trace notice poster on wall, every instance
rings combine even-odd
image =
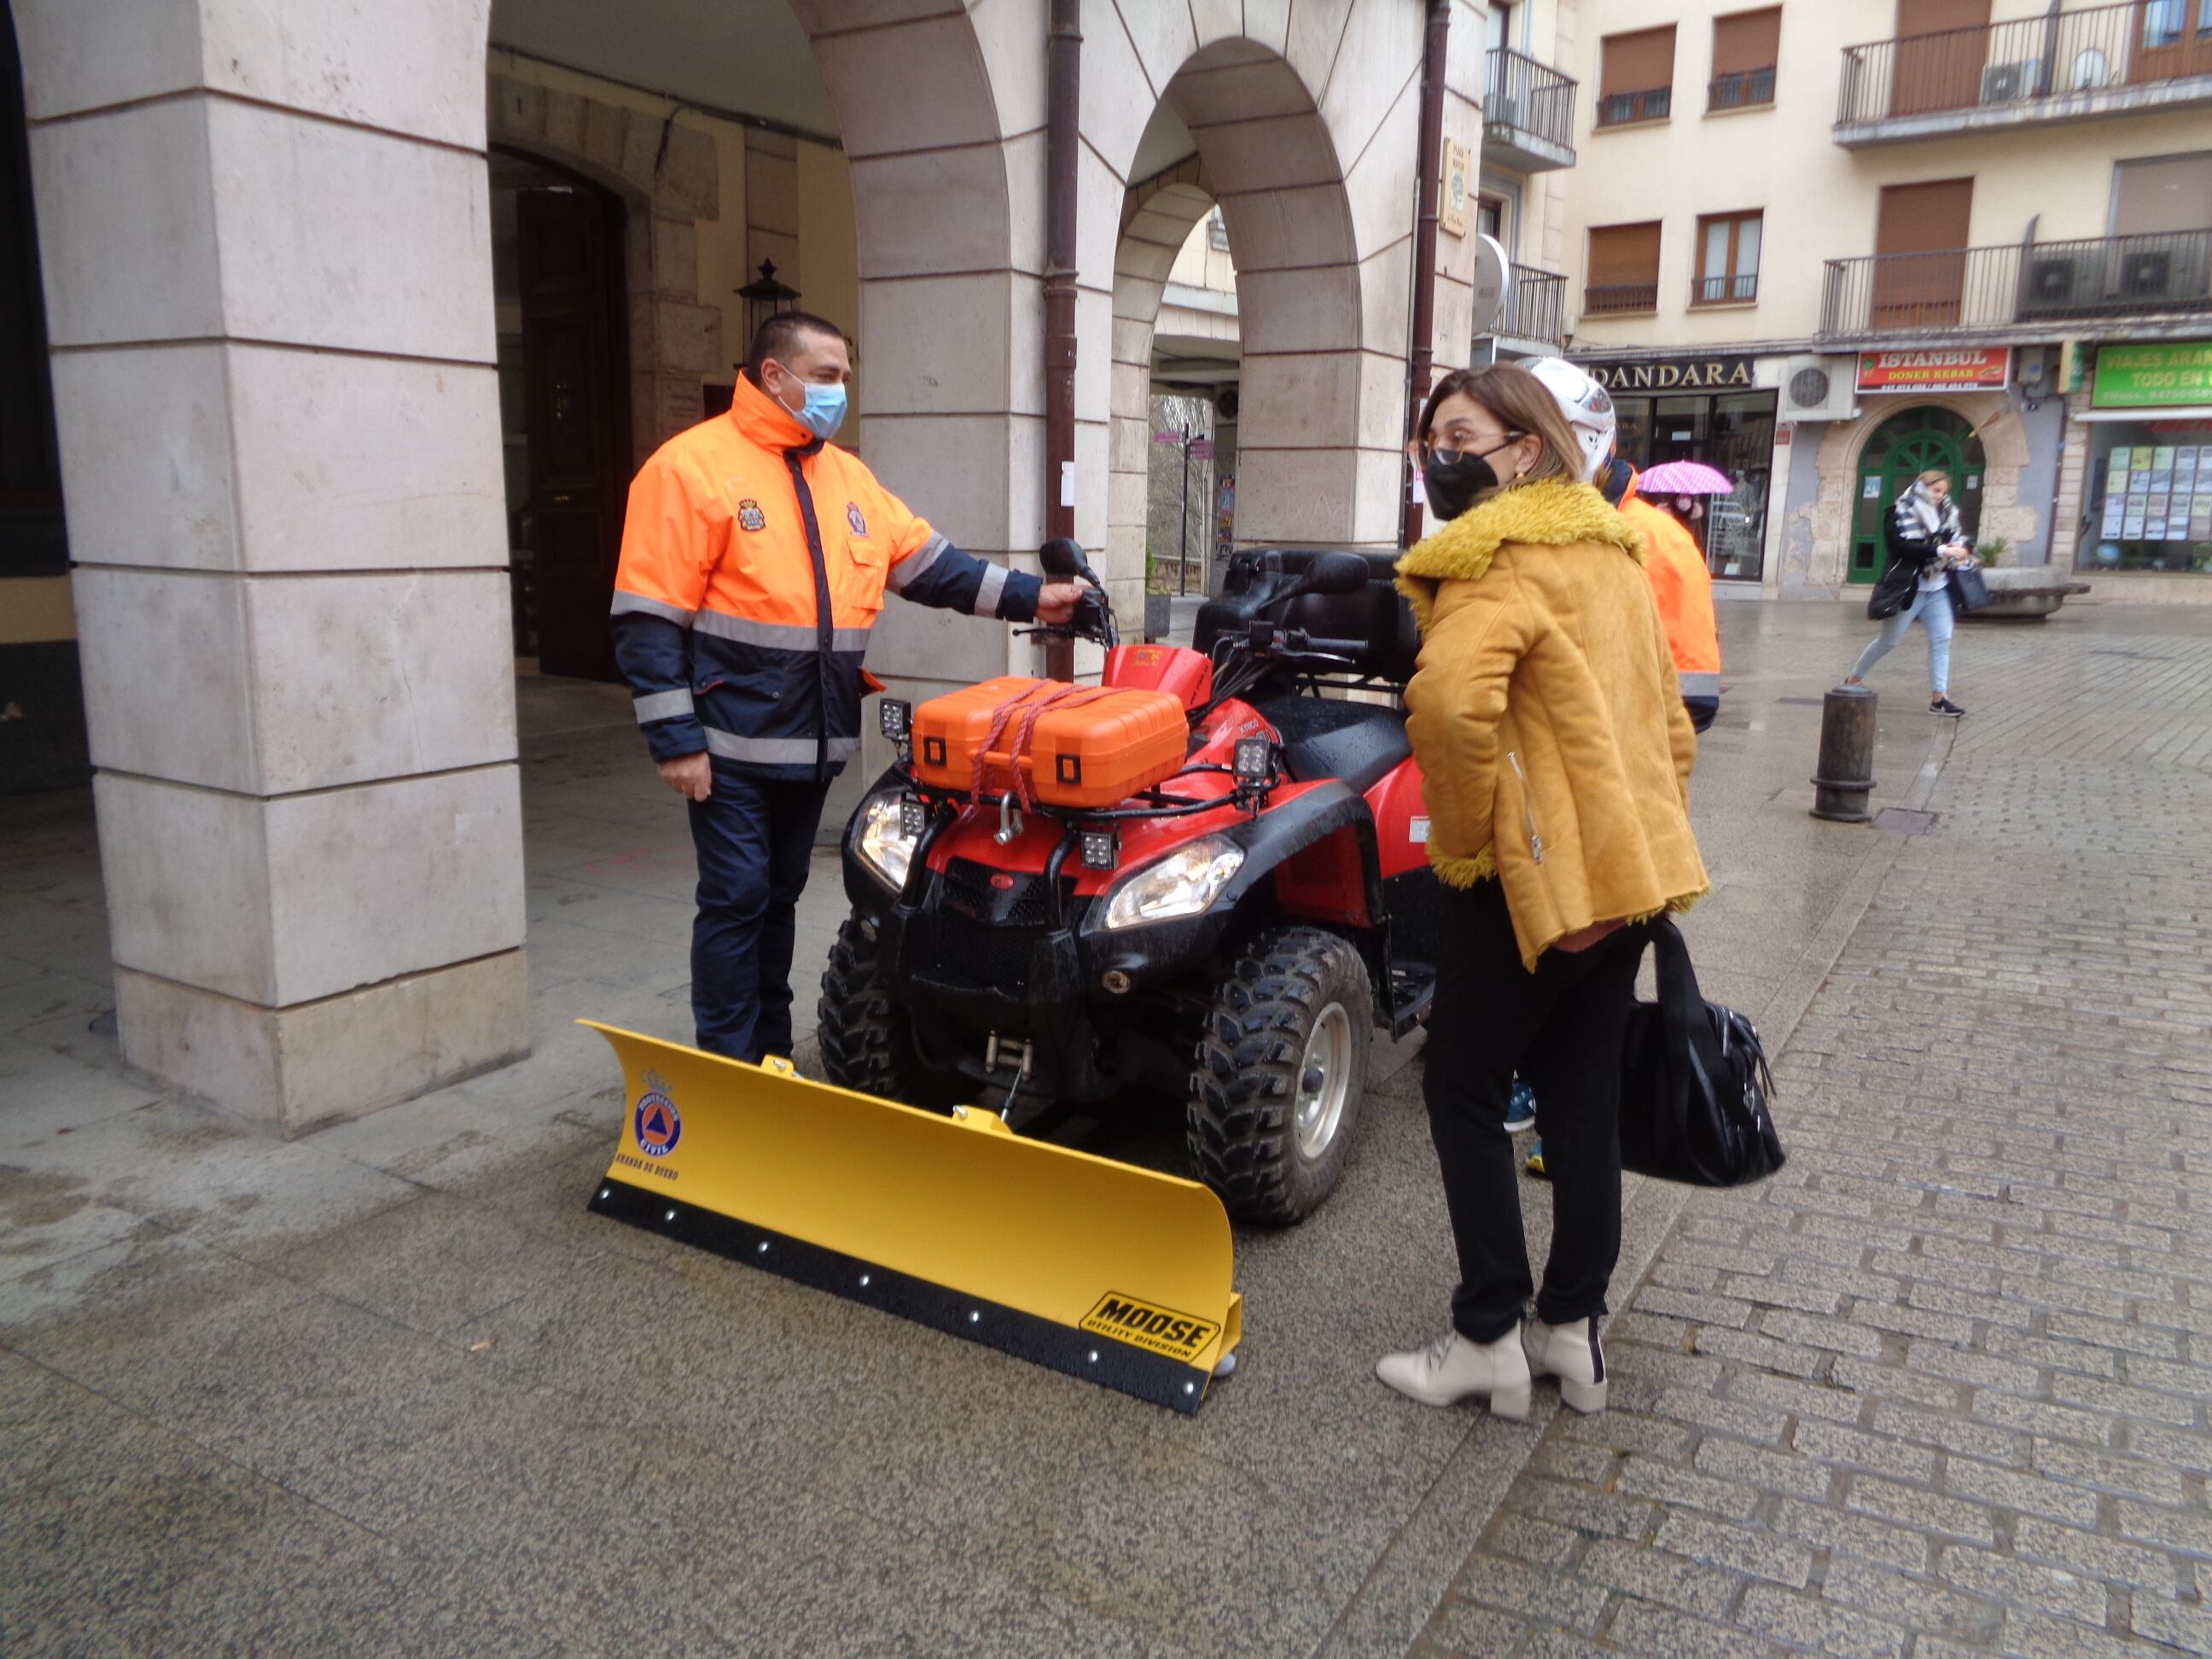
[[[2154,493],[2166,493],[2172,490],[2175,449],[2171,446],[2163,446],[2154,449],[2151,473],[2151,490]]]
[[[2147,495],[2152,488],[2152,473],[2146,468],[2131,472],[2129,478],[2129,494],[2139,497]],[[2148,452],[2142,452],[2146,456]]]
[[[2212,540],[2212,494],[2200,493],[2194,497],[2194,504],[2189,523],[2189,538],[2195,541]]]
[[[2139,540],[2142,538],[2144,532],[2144,518],[2140,513],[2130,512],[2124,520],[2122,532],[2123,539]]]
[[[2112,494],[2106,496],[2100,532],[2106,539],[2119,538],[2123,532],[2126,497],[2123,495]]]
[[[2174,489],[2177,494],[2187,494],[2195,490],[2197,476],[2197,453],[2194,446],[2184,446],[2177,448],[2174,469]]]

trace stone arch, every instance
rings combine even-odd
[[[1111,384],[1104,409],[1079,401],[1079,419],[1115,422],[1109,576],[1131,581],[1141,568],[1143,464],[1130,423],[1148,411],[1151,334],[1166,269],[1192,223],[1218,201],[1237,268],[1242,360],[1238,442],[1238,543],[1395,545],[1399,518],[1421,27],[1419,9],[1340,5],[1209,28],[1177,9],[1119,0],[1110,7],[1121,30],[1085,28],[1083,274],[1113,273],[1097,302],[1110,310]],[[1191,155],[1130,186],[1130,176],[1160,111],[1189,132]]]
[[[2038,535],[2043,520],[2036,507],[2020,499],[2021,479],[2030,462],[2030,446],[2025,428],[2006,392],[1933,393],[1914,397],[1911,406],[1931,405],[1957,415],[1972,426],[1984,448],[1981,535],[2008,537],[2016,547],[2026,545]],[[1874,400],[1856,419],[1828,425],[1817,459],[1819,488],[1815,500],[1798,513],[1811,526],[1812,544],[1803,581],[1808,586],[1841,588],[1845,581],[1859,461],[1868,444],[1881,426],[1909,406],[1896,399]]]
[[[665,439],[697,418],[700,379],[724,370],[720,311],[698,301],[697,224],[720,218],[719,158],[708,135],[586,94],[554,89],[493,71],[487,82],[487,143],[551,163],[608,191],[625,207],[624,275],[629,328],[630,418],[633,460],[640,463]]]

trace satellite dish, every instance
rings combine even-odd
[[[1472,295],[1473,335],[1478,338],[1493,332],[1510,299],[1512,278],[1510,258],[1498,240],[1484,233],[1475,234]]]

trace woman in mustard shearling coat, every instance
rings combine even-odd
[[[1582,478],[1583,458],[1550,392],[1525,369],[1503,364],[1448,375],[1427,400],[1416,442],[1431,509],[1450,521],[1400,562],[1400,583],[1421,627],[1424,646],[1406,696],[1408,732],[1425,775],[1431,862],[1445,884],[1446,921],[1425,1058],[1425,1092],[1461,1265],[1450,1328],[1424,1349],[1385,1357],[1377,1372],[1392,1387],[1432,1405],[1484,1394],[1498,1416],[1526,1415],[1533,1376],[1556,1375],[1570,1406],[1601,1410],[1607,1384],[1597,1328],[1620,1240],[1620,1054],[1644,939],[1641,921],[1692,902],[1709,884],[1688,821],[1686,784],[1697,746],[1643,562],[1643,538]],[[1553,1243],[1540,1290],[1531,1284],[1506,1108],[1516,1071],[1534,1085],[1553,1196]]]

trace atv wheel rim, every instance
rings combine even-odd
[[[1343,1119],[1350,1079],[1352,1036],[1349,1018],[1340,1004],[1331,1003],[1322,1012],[1308,1039],[1298,1066],[1293,1126],[1299,1156],[1310,1162],[1322,1158],[1334,1140]]]

